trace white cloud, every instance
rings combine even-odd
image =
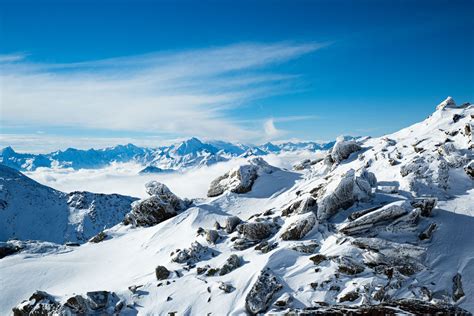
[[[265,121],[263,127],[264,125],[264,130],[267,140],[271,140],[279,137],[284,134],[285,134],[285,131],[277,129],[274,123],[274,119],[272,118]]]
[[[281,84],[290,86],[295,77],[269,72],[268,66],[293,59],[321,48],[326,44],[304,44],[278,43],[274,44],[243,44],[183,52],[171,52],[67,64],[38,64],[23,62],[8,63],[14,57],[0,59],[0,88],[1,118],[3,126],[22,125],[41,128],[45,126],[158,133],[172,137],[183,136],[214,137],[230,140],[254,140],[260,137],[260,132],[239,123],[228,116],[227,111],[256,98],[260,98],[285,91]],[[269,126],[270,134],[278,131]]]

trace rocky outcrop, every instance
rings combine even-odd
[[[366,231],[371,229],[375,226],[385,224],[408,213],[407,204],[405,201],[397,201],[384,206],[374,211],[368,213],[348,223],[339,230],[348,235],[355,235]]]
[[[269,237],[274,234],[277,227],[275,223],[269,221],[265,222],[256,222],[244,223],[237,225],[237,231],[245,238],[252,241],[257,241],[265,239]]]
[[[142,226],[146,227],[153,226],[177,215],[178,213],[183,211],[190,206],[191,202],[182,200],[172,193],[166,185],[155,181],[153,181],[146,184],[146,190],[150,197],[142,200],[137,201],[132,204],[132,211],[124,218],[124,224],[130,224],[134,226]]]
[[[0,242],[0,259],[4,258],[5,257],[16,253],[20,251],[21,249],[22,248],[18,246],[8,242]]]
[[[176,250],[176,252],[172,254],[172,262],[182,263],[193,264],[199,261],[207,255],[209,251],[209,247],[203,246],[198,242],[194,241],[189,248]]]
[[[207,194],[208,197],[215,197],[220,195],[227,191],[234,193],[241,194],[249,192],[252,188],[255,181],[261,174],[269,174],[278,169],[271,166],[261,158],[254,158],[249,160],[249,164],[237,167],[212,181]]]
[[[464,169],[466,173],[470,178],[474,180],[474,161],[471,161],[468,165],[464,167]]]
[[[261,273],[256,281],[247,295],[245,300],[246,304],[246,309],[251,315],[255,315],[266,311],[270,305],[274,296],[282,287],[280,283],[277,278],[271,271],[267,270],[262,272]]]
[[[462,278],[461,274],[457,273],[453,278],[453,292],[452,296],[454,301],[456,302],[460,300],[461,298],[465,296],[465,295],[462,284]]]
[[[351,140],[347,141],[342,137],[338,138],[334,146],[330,151],[329,158],[330,156],[330,161],[337,164],[348,158],[351,154],[358,151],[362,149],[355,141]]]
[[[374,174],[363,169],[357,172],[351,169],[341,177],[329,183],[325,188],[325,193],[318,201],[317,216],[319,220],[324,220],[332,216],[340,210],[349,208],[355,203],[361,201],[367,201],[371,199],[373,195],[373,189],[376,187],[377,181]]]
[[[300,310],[290,310],[289,313],[297,315],[313,316],[320,315],[351,315],[355,316],[372,315],[389,315],[393,316],[398,315],[452,315],[467,316],[472,314],[465,310],[454,305],[446,304],[441,302],[437,303],[424,302],[424,301],[412,299],[401,299],[388,301],[375,305],[362,305],[358,306],[336,305],[326,306],[323,304],[316,307],[311,307]]]
[[[28,300],[21,303],[12,310],[14,316],[47,315],[113,315],[128,311],[131,312],[131,309],[124,304],[115,293],[106,291],[98,291],[88,292],[84,295],[77,295],[70,297],[63,303],[58,302],[54,296],[42,291],[36,291]]]
[[[316,214],[310,213],[302,217],[292,224],[280,235],[283,240],[299,240],[306,236],[306,234],[310,232],[317,223]]]

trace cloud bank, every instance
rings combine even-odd
[[[45,64],[28,62],[22,54],[0,55],[0,76],[1,124],[5,127],[50,127],[133,132],[157,134],[173,137],[189,136],[221,138],[227,140],[251,141],[260,139],[263,131],[267,138],[280,135],[272,121],[263,123],[257,128],[241,123],[230,116],[229,112],[247,104],[253,100],[289,91],[298,76],[275,73],[270,67],[295,59],[324,47],[326,43],[275,43],[271,44],[242,44],[180,52],[169,52],[66,64]]]

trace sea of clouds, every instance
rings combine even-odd
[[[25,172],[26,175],[43,184],[65,192],[80,191],[88,191],[98,193],[115,193],[137,197],[146,197],[144,183],[154,180],[164,183],[175,193],[181,197],[194,198],[205,197],[210,183],[214,179],[235,167],[246,163],[244,158],[236,158],[228,161],[219,163],[206,167],[196,168],[181,172],[141,175],[137,174],[145,166],[134,163],[114,163],[105,168],[97,169],[86,169],[74,170],[70,168],[40,168],[32,172]],[[285,153],[277,155],[268,155],[263,158],[272,165],[290,170],[295,163],[307,158],[314,159],[322,154],[304,151],[295,153]]]

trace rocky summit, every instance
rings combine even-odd
[[[149,197],[139,200],[131,197],[77,192],[66,194],[38,184],[16,170],[2,165],[0,169],[0,281],[0,315],[367,315],[471,315],[474,310],[473,228],[474,224],[473,126],[474,106],[469,104],[457,105],[452,98],[447,98],[423,121],[391,134],[375,138],[339,139],[318,157],[302,158],[292,171],[273,166],[262,157],[224,143],[205,144],[195,139],[150,155],[163,162],[166,156],[171,167],[174,156],[187,157],[179,163],[191,162],[196,152],[206,152],[211,160],[223,147],[247,159],[208,184],[208,197],[189,200],[177,196],[163,182],[151,181],[144,186]],[[281,151],[285,147],[266,144],[261,150]],[[29,157],[47,165],[49,157]],[[3,157],[13,157],[13,152],[4,150]],[[131,148],[139,157],[141,151]]]

